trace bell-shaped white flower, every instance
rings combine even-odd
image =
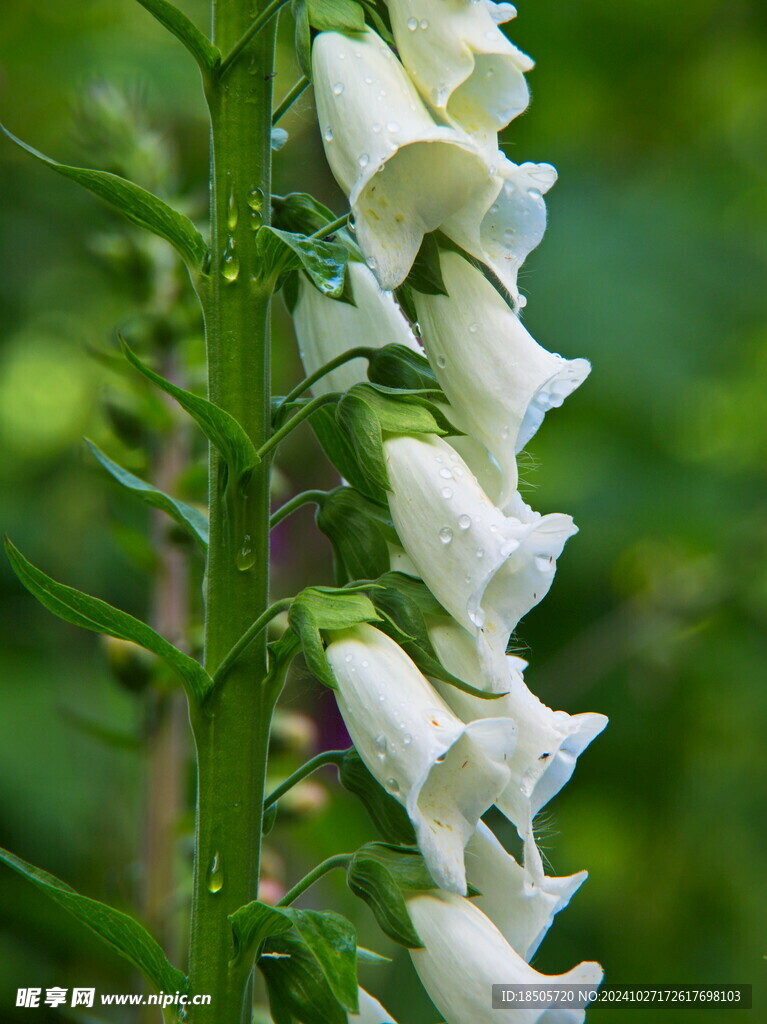
[[[547,877],[530,870],[527,863],[522,867],[506,850],[487,825],[481,821],[466,847],[465,861],[468,881],[483,894],[472,902],[494,923],[514,950],[528,963],[535,953],[558,912],[567,906],[572,896],[587,878],[587,871],[564,877]]]
[[[407,907],[416,930],[425,947],[409,951],[419,977],[435,1006],[450,1024],[496,1024],[503,1015],[516,1024],[580,1024],[585,1018],[585,1011],[536,1005],[502,1014],[492,1008],[491,995],[492,984],[557,985],[599,985],[603,972],[597,963],[583,962],[565,974],[554,976],[540,974],[511,946],[490,919],[470,900],[449,893],[429,892],[407,898]]]
[[[338,685],[337,704],[359,755],[375,778],[405,807],[416,830],[417,841],[432,876],[440,887],[457,892],[466,892],[463,850],[479,819],[507,787],[510,776],[508,762],[514,750],[516,727],[512,720],[501,718],[475,721],[467,725],[452,712],[396,642],[370,625],[363,624],[334,634],[325,652]]]
[[[403,313],[390,292],[382,291],[371,271],[359,262],[349,261],[348,270],[356,305],[328,298],[304,278],[299,280],[299,297],[292,313],[304,370],[309,375],[350,348],[364,346],[375,348],[397,343],[420,353],[420,348]],[[312,386],[313,394],[322,394],[332,391],[345,391],[357,383],[367,379],[365,359],[354,359],[333,370]]]
[[[528,106],[529,91],[523,74],[533,68],[533,61],[510,42],[497,26],[517,14],[510,6],[475,0],[388,0],[387,5],[400,58],[424,99],[442,121],[483,137],[492,137],[496,149],[494,136]]]
[[[512,718],[518,726],[518,740],[510,762],[511,780],[497,802],[498,808],[516,825],[522,839],[532,839],[532,820],[570,779],[579,756],[608,723],[606,716],[596,713],[569,714],[563,711],[554,711],[542,703],[526,686],[522,673],[527,664],[521,659],[494,651],[491,670],[481,663],[471,636],[453,621],[444,618],[430,621],[429,637],[444,667],[459,678],[478,688],[506,694],[495,700],[489,701],[474,697],[448,685],[435,682],[439,691],[456,714],[465,721],[497,715]]]
[[[358,991],[359,1001],[359,1014],[348,1013],[348,1024],[396,1024],[394,1018],[388,1013],[380,1002],[361,987]]]
[[[520,619],[545,596],[551,585],[557,560],[567,539],[576,532],[571,517],[559,514],[541,516],[531,513],[528,521],[504,514],[486,495],[462,458],[446,441],[434,435],[388,435],[383,442],[390,484],[389,501],[392,519],[403,548],[435,597],[459,623],[477,637],[480,651],[505,650],[510,635]]]
[[[389,290],[400,285],[408,273],[425,233],[434,230],[473,199],[486,209],[499,189],[499,179],[493,176],[479,149],[466,134],[435,123],[398,59],[374,31],[370,30],[349,37],[335,32],[321,32],[314,41],[312,61],[315,98],[326,155],[335,178],[349,198],[358,243],[382,287]]]
[[[433,369],[449,401],[454,424],[489,449],[502,471],[503,481],[499,504],[504,507],[516,492],[518,480],[516,456],[537,430],[547,410],[559,405],[587,376],[591,367],[586,359],[567,360],[544,349],[535,341],[485,276],[453,252],[442,252],[440,263],[447,296],[414,293],[423,344]]]
[[[479,195],[443,224],[442,230],[467,252],[487,265],[496,275],[520,307],[525,302],[519,295],[517,284],[518,271],[529,253],[540,243],[546,228],[546,208],[543,196],[557,180],[557,172],[551,165],[534,163],[514,164],[500,152],[490,162],[494,173],[504,181],[502,187],[489,202]]]

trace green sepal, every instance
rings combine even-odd
[[[291,7],[295,28],[294,38],[297,63],[303,75],[310,80],[312,79],[311,50],[311,33],[306,0],[293,0]]]
[[[379,36],[388,44],[393,47],[396,45],[391,29],[388,11],[384,3],[379,4],[371,0],[360,0],[360,1],[375,29]]]
[[[293,923],[282,910],[255,900],[240,908],[228,917],[232,930],[234,946],[233,965],[256,956],[259,947],[268,937],[281,934],[292,927]]]
[[[0,128],[11,141],[56,172],[74,181],[118,210],[130,221],[168,241],[177,251],[192,270],[199,270],[206,256],[207,246],[201,234],[187,217],[151,193],[132,182],[109,172],[66,165],[54,160],[20,140],[0,124]]]
[[[317,961],[305,943],[299,937],[289,934],[270,937],[257,963],[266,981],[271,1015],[276,1024],[293,1024],[296,1019],[303,1024],[348,1024],[347,1012],[334,995]]]
[[[188,990],[188,981],[184,974],[169,963],[157,942],[138,921],[126,914],[98,901],[82,895],[54,876],[28,863],[6,850],[0,848],[0,860],[27,879],[91,930],[110,948],[132,964],[159,990],[169,992]]]
[[[211,678],[202,666],[194,659],[180,651],[145,623],[97,598],[91,597],[71,587],[58,583],[30,563],[6,537],[5,546],[12,568],[21,582],[40,603],[55,615],[70,623],[92,631],[135,643],[159,657],[180,675],[190,697],[200,702],[213,685]]]
[[[297,909],[292,907],[281,910],[289,919],[317,962],[331,991],[340,1004],[353,1013],[357,1013],[359,1009],[358,997],[356,929],[349,920],[334,912]]]
[[[381,787],[364,764],[353,746],[344,755],[338,771],[340,781],[343,787],[360,799],[375,827],[384,839],[395,844],[410,846],[416,843],[415,833],[405,808]]]
[[[441,391],[440,386],[427,359],[422,355],[401,344],[389,344],[377,350],[368,362],[368,378],[370,382],[395,389]]]
[[[347,883],[352,892],[368,904],[383,932],[395,941],[409,948],[419,948],[423,945],[411,920],[405,901],[405,893],[430,890],[436,888],[421,855],[417,850],[381,843],[369,843],[356,851],[347,869]]]
[[[447,296],[448,294],[442,275],[439,256],[440,247],[433,232],[424,236],[421,246],[405,282],[409,288],[424,294]]]
[[[298,232],[285,231],[275,227],[265,226],[258,231],[257,244],[260,280],[272,285],[286,271],[303,269],[317,288],[324,294],[333,297],[339,297],[344,289],[346,267],[348,260],[348,250],[341,242],[314,238]]]
[[[154,16],[157,21],[161,24],[182,43],[194,58],[202,71],[209,72],[221,61],[221,53],[185,14],[167,0],[137,0],[141,5]]]
[[[299,232],[309,235],[319,230],[336,219],[336,215],[332,211],[313,196],[307,193],[294,192],[281,196],[272,198],[273,213],[272,218],[272,225],[290,232]]]
[[[330,540],[345,581],[377,578],[388,571],[390,560],[387,539],[397,543],[396,533],[391,523],[387,509],[371,501],[352,487],[342,486],[328,493],[316,513],[316,525]]]
[[[398,643],[424,675],[441,680],[471,696],[488,700],[496,700],[506,695],[480,689],[455,676],[444,667],[438,657],[429,637],[425,616],[443,616],[447,614],[421,580],[403,573],[389,572],[375,580],[375,588],[370,591],[371,599],[383,618],[379,628]]]
[[[382,966],[392,963],[392,958],[377,953],[364,947],[357,946],[357,962],[358,966]]]
[[[167,514],[180,526],[191,534],[204,551],[208,548],[208,519],[203,513],[181,501],[166,494],[128,471],[112,460],[91,441],[86,438],[85,443],[91,453],[107,472],[122,486],[135,495],[146,504]]]
[[[151,382],[172,397],[195,421],[210,442],[218,451],[228,466],[232,478],[242,486],[246,484],[251,472],[260,461],[254,445],[239,422],[229,413],[208,400],[183,389],[170,382],[144,364],[120,336],[123,353],[131,364]]]
[[[316,410],[308,420],[324,451],[342,477],[368,498],[385,506],[388,500],[386,491],[388,480],[382,485],[377,476],[372,478],[364,471],[358,460],[354,439],[338,422],[334,409],[329,406],[323,406]]]
[[[319,31],[352,32],[363,32],[365,28],[365,17],[363,9],[355,0],[307,0],[307,12],[310,25]]]
[[[368,596],[353,589],[341,589],[314,587],[303,590],[294,598],[288,613],[290,626],[299,639],[307,667],[318,680],[332,689],[336,689],[336,681],[325,655],[321,630],[336,631],[352,627],[363,622],[378,622],[380,618]]]

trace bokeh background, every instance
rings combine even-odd
[[[614,983],[753,983],[759,1011],[688,1011],[687,1019],[736,1024],[765,1014],[767,611],[765,464],[767,455],[767,8],[757,0],[522,1],[512,38],[536,57],[532,106],[504,135],[510,158],[554,162],[561,180],[549,196],[550,228],[523,272],[527,325],[547,348],[592,359],[593,376],[535,437],[523,474],[529,500],[540,510],[571,512],[582,531],[568,546],[550,596],[518,629],[531,687],[556,708],[605,711],[612,721],[539,825],[546,854],[558,874],[589,868],[590,880],[549,933],[535,966],[558,973],[582,958],[601,960]],[[93,467],[79,439],[87,434],[136,471],[152,472],[165,439],[199,454],[175,417],[112,365],[115,325],[127,326],[148,347],[156,332],[177,340],[193,384],[200,367],[199,324],[163,247],[147,246],[89,197],[0,140],[0,523],[29,556],[52,574],[143,616],[151,612],[149,516]],[[91,895],[134,909],[142,904],[148,772],[145,740],[167,703],[141,691],[142,666],[115,674],[103,642],[52,619],[25,594],[3,561],[0,620],[0,843]],[[183,51],[133,0],[80,0],[75,4],[12,0],[0,17],[0,117],[18,136],[63,160],[120,169],[127,159],[142,182],[182,197],[187,211],[204,220],[207,132],[197,73]],[[94,985],[102,991],[139,991],[139,982],[61,911],[7,870],[0,872],[0,1019],[70,1019],[12,1006],[18,986]],[[276,892],[326,855],[373,838],[364,812],[326,774],[305,790],[268,839],[270,884]],[[362,979],[404,1024],[431,1024],[436,1018],[407,964],[377,933],[367,910],[330,880],[312,896],[355,917],[364,943],[398,957],[393,967],[366,968]],[[343,204],[324,163],[309,91],[284,121],[291,141],[276,157],[276,189],[312,191],[340,212]],[[275,778],[339,732],[331,701],[299,670],[287,693]],[[305,511],[280,530],[275,546],[275,590],[331,580],[330,551]],[[276,497],[334,482],[307,430],[285,447]],[[188,879],[191,822],[188,812],[178,817],[174,888],[164,908],[177,924],[167,943],[179,944]],[[274,347],[276,391],[299,375],[289,318],[277,302]],[[281,96],[296,77],[286,16],[275,92]],[[193,638],[199,611],[199,563],[189,552],[189,614]],[[144,119],[133,156],[120,95]],[[177,484],[188,499],[202,498],[200,472],[192,467]],[[185,11],[206,23],[204,0],[182,0]],[[662,1013],[621,1011],[620,1021],[665,1019]],[[592,1018],[610,1022],[617,1011],[596,1010]],[[104,1020],[133,1020],[113,1009]]]

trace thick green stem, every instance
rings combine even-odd
[[[257,896],[263,797],[269,730],[275,694],[264,683],[267,672],[266,636],[262,633],[250,644],[203,706],[191,710],[198,769],[196,852],[189,974],[193,992],[212,996],[211,1006],[188,1008],[190,1024],[236,1024],[250,1020],[250,964],[230,964],[233,947],[228,915]],[[206,89],[212,125],[211,184],[212,260],[203,295],[207,341],[209,398],[237,418],[257,448],[265,443],[270,431],[269,298],[254,282],[257,270],[256,239],[258,227],[268,219],[270,207],[272,84],[275,21],[271,22],[250,41],[247,57],[232,63],[224,81],[212,75]],[[209,486],[210,539],[206,572],[205,666],[212,675],[234,645],[268,606],[269,461],[260,464],[242,495],[236,487],[225,488],[225,467],[215,452],[211,452]],[[266,6],[257,0],[213,0],[214,41],[223,53],[230,52]]]

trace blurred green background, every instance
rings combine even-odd
[[[510,34],[539,64],[530,77],[534,104],[505,134],[506,151],[513,160],[546,160],[558,166],[560,182],[549,196],[550,230],[523,270],[527,325],[545,347],[593,361],[592,377],[535,437],[523,474],[528,498],[539,510],[571,512],[582,531],[568,546],[550,596],[519,628],[531,687],[556,708],[605,711],[612,720],[539,824],[549,862],[561,874],[588,867],[591,879],[557,921],[535,962],[541,971],[562,972],[581,959],[599,959],[614,983],[754,983],[757,1010],[688,1012],[686,1018],[723,1024],[765,1019],[765,927],[767,591],[765,509],[767,342],[767,8],[757,0],[522,1]],[[168,288],[150,296],[141,277],[142,245],[105,209],[1,140],[0,162],[0,524],[32,559],[56,576],[144,616],[151,605],[145,513],[93,467],[79,439],[86,433],[138,472],[178,424],[108,365],[116,325],[136,325],[136,310],[160,303],[194,365],[200,364],[199,325],[183,299],[168,302],[180,285],[162,246],[148,251]],[[150,732],[154,704],[117,684],[100,641],[50,618],[19,586],[3,561],[0,624],[0,843],[91,895],[135,909],[144,879],[141,836],[147,783],[146,754],[130,738]],[[127,95],[152,128],[136,166],[147,184],[156,173],[193,215],[204,218],[207,133],[198,75],[183,51],[133,0],[80,0],[75,4],[5,0],[0,21],[0,117],[18,136],[60,159],[106,167],[122,140],[101,135],[82,113],[111,84]],[[44,1021],[48,1012],[14,1009],[17,986],[92,985],[103,991],[139,991],[137,980],[64,914],[20,879],[0,871],[0,1019]],[[295,879],[322,857],[373,837],[363,811],[326,776],[271,833],[268,865],[275,888]],[[276,189],[312,191],[341,212],[343,202],[327,173],[308,92],[284,121],[291,141],[276,157]],[[339,738],[331,701],[299,671],[285,698],[292,717],[274,764],[283,773],[317,742]],[[330,552],[305,511],[280,532],[275,551],[275,590],[331,580]],[[404,1024],[430,1024],[436,1018],[403,957],[391,968],[366,968],[362,979]],[[281,464],[280,492],[333,483],[308,432],[290,441]],[[276,391],[299,375],[289,319],[277,301],[274,348]],[[365,909],[330,881],[312,895],[356,917],[364,943],[389,952]],[[178,890],[167,907],[183,908],[190,850],[188,814],[178,827]],[[281,30],[280,97],[295,79],[287,16]],[[191,555],[192,620],[199,606],[199,565]],[[204,0],[183,0],[184,10],[205,24]],[[662,1013],[621,1011],[620,1021],[666,1019]],[[188,499],[201,497],[199,472],[182,482]],[[152,317],[138,321],[139,337],[151,336]],[[596,1010],[593,1019],[611,1021],[616,1011]],[[151,438],[134,417],[150,416]]]

